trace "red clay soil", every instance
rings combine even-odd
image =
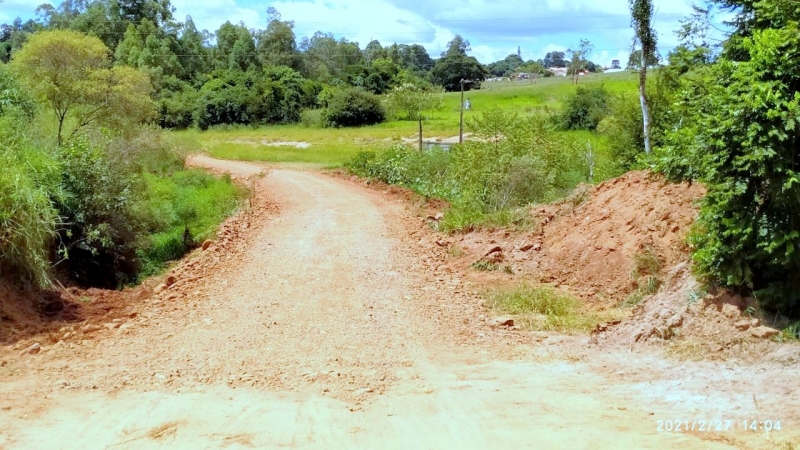
[[[535,232],[517,233],[506,231],[481,231],[455,236],[453,243],[464,253],[450,266],[462,268],[470,265],[494,250],[488,257],[506,271],[531,277],[538,281],[563,287],[598,307],[616,306],[636,289],[630,276],[636,255],[648,250],[657,256],[663,272],[688,258],[685,236],[697,213],[696,201],[704,195],[705,189],[700,185],[668,183],[646,172],[636,171],[577,193],[562,203],[538,207],[531,212],[538,226]],[[509,278],[505,274],[495,273],[495,278]]]
[[[646,172],[631,172],[622,177],[604,182],[596,188],[589,199],[570,214],[559,217],[546,216],[547,223],[541,241],[542,249],[538,258],[542,272],[552,281],[571,286],[587,296],[601,295],[611,299],[625,298],[632,291],[631,270],[635,256],[649,248],[658,257],[662,268],[670,268],[688,258],[685,236],[697,213],[695,204],[706,192],[700,184],[672,184],[653,178]]]

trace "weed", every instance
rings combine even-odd
[[[676,339],[670,341],[666,348],[666,354],[676,359],[686,361],[699,361],[704,359],[707,352],[706,350],[699,341],[692,339]]]
[[[448,249],[448,253],[451,257],[455,258],[459,258],[463,256],[465,254],[464,253],[463,249],[459,246],[455,245],[451,245]]]
[[[631,278],[635,281],[644,276],[649,275],[657,275],[661,267],[661,263],[651,247],[648,246],[634,256],[633,266],[631,270]]]
[[[484,294],[490,307],[497,309],[505,313],[517,315],[521,324],[525,327],[537,330],[567,332],[587,332],[594,328],[597,324],[621,316],[621,311],[615,310],[600,312],[591,311],[585,308],[573,297],[568,294],[546,286],[524,284],[515,288],[491,291]]]
[[[80,299],[81,302],[84,303],[89,303],[93,300],[90,297],[86,296],[81,296]]]
[[[633,292],[623,301],[622,306],[634,306],[640,303],[643,299],[649,295],[655,294],[659,289],[662,283],[659,273],[661,267],[661,263],[654,251],[648,246],[634,256],[633,266],[631,270],[630,275],[634,288]]]
[[[786,327],[782,330],[781,336],[783,340],[800,340],[800,321],[791,324]]]
[[[482,259],[473,263],[471,266],[473,269],[481,271],[495,271],[499,269],[499,265],[497,263],[483,259]]]
[[[510,275],[514,275],[514,271],[512,267],[513,266],[507,265],[503,267],[503,272]]]

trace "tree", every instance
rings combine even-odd
[[[364,55],[365,61],[367,65],[371,65],[374,61],[378,59],[382,59],[387,57],[387,53],[378,40],[373,40],[364,48]]]
[[[695,268],[709,283],[722,285],[758,298],[762,306],[795,318],[800,317],[800,195],[800,161],[797,150],[800,143],[800,75],[796,69],[800,63],[800,27],[795,20],[776,27],[771,20],[760,29],[753,29],[736,44],[746,53],[724,54],[717,63],[702,71],[702,82],[685,82],[677,113],[684,119],[668,134],[668,145],[659,153],[661,169],[673,178],[699,179],[707,188],[695,229],[690,238]],[[756,16],[771,6],[771,1],[755,5]]]
[[[510,54],[505,59],[489,64],[487,67],[488,72],[497,77],[507,76],[515,72],[524,63],[518,54]]]
[[[641,70],[643,61],[643,53],[641,49],[635,49],[630,53],[628,61],[626,65],[626,70],[635,71],[637,72]],[[646,65],[648,68],[657,66],[659,64],[659,60],[657,55],[651,55],[649,59],[646,61]]]
[[[466,55],[471,50],[469,41],[465,39],[459,35],[455,35],[455,37],[448,43],[446,51],[442,53],[442,57],[448,56],[459,55]]]
[[[573,83],[578,84],[580,72],[584,70],[589,62],[588,58],[592,52],[593,46],[587,39],[581,39],[577,50],[571,50],[566,51],[571,54],[571,61],[569,69],[571,71],[573,78]]]
[[[562,67],[567,67],[567,62],[565,59],[565,52],[554,51],[556,52],[548,52],[543,60],[543,64],[545,68]]]
[[[480,86],[480,83],[486,79],[487,72],[483,65],[478,62],[475,57],[456,54],[451,56],[443,57],[437,61],[431,73],[432,80],[449,92],[457,91],[461,89],[461,80],[469,80],[473,82],[464,86],[467,91],[474,86]]]
[[[219,28],[216,33],[217,45],[214,51],[214,57],[217,68],[235,70],[246,71],[250,68],[258,68],[260,65],[256,53],[255,41],[252,34],[243,23],[237,25],[233,25],[228,21]]]
[[[181,79],[198,83],[201,75],[208,70],[209,58],[208,48],[203,34],[198,31],[194,22],[191,16],[187,16],[182,28],[178,42],[180,64],[183,69]]]
[[[644,143],[645,151],[648,155],[651,153],[650,130],[650,114],[646,92],[647,70],[648,63],[656,57],[656,49],[657,39],[655,31],[652,27],[652,20],[654,9],[652,4],[652,0],[629,0],[630,7],[632,18],[632,26],[635,32],[634,43],[638,42],[641,48],[641,67],[639,73],[639,94],[643,117]]]
[[[396,114],[402,112],[403,116],[406,120],[417,120],[419,124],[419,140],[420,150],[422,150],[423,122],[423,113],[426,111],[438,110],[443,107],[444,101],[442,93],[434,89],[409,83],[395,87],[386,97],[385,101],[388,110]]]
[[[257,44],[256,49],[260,63],[263,67],[272,66],[287,66],[296,70],[300,68],[300,56],[298,50],[294,32],[294,21],[281,21],[281,15],[275,8],[271,7],[268,10],[269,22],[267,28],[257,34]]]
[[[58,120],[57,143],[63,145],[67,126],[72,128],[68,138],[73,136],[83,128],[96,123],[115,125],[122,123],[140,123],[153,117],[155,110],[153,102],[150,97],[151,85],[147,75],[133,68],[121,66],[110,68],[109,52],[100,39],[77,32],[65,30],[38,32],[16,53],[12,65],[20,77],[37,96],[48,104]]]
[[[466,54],[469,49],[469,42],[463,39],[460,35],[456,35],[453,40],[448,43],[447,50],[443,55],[435,64],[431,73],[431,76],[434,82],[442,86],[446,90],[450,92],[456,91],[461,89],[461,80],[471,80],[475,86],[479,87],[481,82],[485,80],[488,73],[483,65],[475,58]],[[466,90],[473,86],[465,86]]]

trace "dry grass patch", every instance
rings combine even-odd
[[[617,309],[611,309],[603,311],[594,311],[569,294],[548,286],[529,284],[523,284],[513,288],[498,289],[487,292],[484,295],[490,307],[503,313],[515,315],[518,323],[524,328],[541,331],[555,331],[569,334],[576,333],[587,333],[601,323],[620,318],[625,315],[624,311]]]

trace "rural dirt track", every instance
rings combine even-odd
[[[658,433],[655,421],[723,417],[737,398],[722,392],[669,400],[673,381],[624,383],[621,375],[599,369],[606,364],[627,369],[624,354],[606,356],[607,361],[587,364],[565,353],[548,356],[534,348],[534,337],[493,328],[478,318],[486,312],[456,275],[434,273],[422,260],[407,229],[413,218],[402,203],[350,182],[307,171],[273,168],[254,185],[278,208],[248,230],[249,246],[197,281],[190,296],[167,303],[149,302],[125,332],[114,332],[76,346],[9,361],[0,390],[0,449],[291,448],[487,449],[498,448],[731,448],[723,434],[712,442],[692,433]],[[242,175],[259,174],[261,166],[196,158],[194,164]],[[657,370],[662,360],[636,363]],[[716,374],[712,369],[707,379],[696,382],[706,387]]]

